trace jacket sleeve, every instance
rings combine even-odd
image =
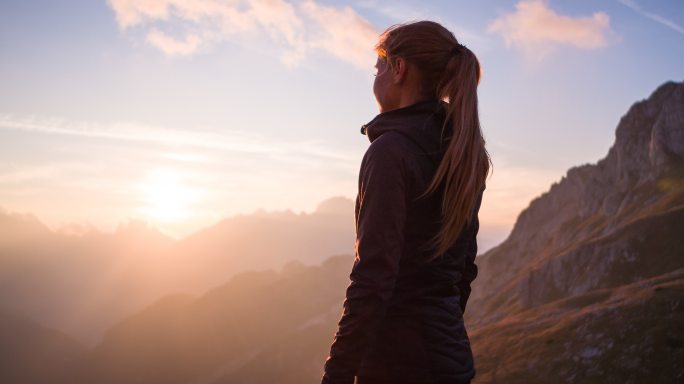
[[[462,313],[465,313],[466,305],[471,292],[471,283],[474,281],[478,274],[478,268],[475,262],[478,249],[477,242],[477,236],[479,229],[479,211],[484,190],[483,189],[478,197],[474,211],[473,220],[470,238],[466,251],[465,268],[461,280],[458,284],[460,295],[460,304]]]
[[[387,309],[388,304],[393,292],[398,271],[404,237],[403,233],[406,216],[406,187],[405,170],[401,152],[390,134],[386,133],[374,140],[363,158],[359,175],[359,190],[356,202],[356,228],[355,259],[350,276],[351,282],[346,291],[346,297],[343,304],[343,312],[325,366],[325,372],[322,380],[322,384],[352,384],[362,360],[375,338],[375,332]]]

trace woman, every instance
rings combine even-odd
[[[377,45],[377,72],[373,88],[381,113],[361,129],[371,143],[361,163],[358,195],[356,201],[356,258],[350,275],[351,283],[347,289],[343,312],[325,367],[323,384],[352,384],[357,376],[359,384],[415,384],[468,383],[475,375],[473,358],[462,315],[478,268],[474,263],[477,250],[478,213],[491,161],[487,152],[479,123],[476,90],[480,77],[480,66],[474,54],[458,42],[452,33],[436,22],[422,21],[390,27],[382,34]]]

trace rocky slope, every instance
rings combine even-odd
[[[520,215],[510,235],[506,240],[477,259],[480,273],[474,284],[466,320],[473,326],[482,325],[514,312],[561,298],[584,293],[593,289],[617,286],[684,267],[684,240],[678,235],[684,232],[684,84],[670,82],[661,86],[646,100],[635,104],[621,120],[616,131],[616,139],[607,156],[596,163],[573,168],[548,191],[532,201]]]
[[[591,383],[602,384],[675,383],[684,381],[684,336],[681,332],[684,327],[684,268],[655,277],[642,280],[616,288],[599,289],[534,307],[478,329],[470,334],[478,370],[474,383]]]

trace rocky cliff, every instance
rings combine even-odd
[[[473,292],[466,317],[473,324],[484,324],[512,312],[557,299],[583,293],[593,289],[615,286],[684,267],[684,244],[679,235],[684,232],[684,84],[670,82],[661,86],[646,100],[634,104],[618,124],[614,143],[606,157],[595,163],[571,168],[563,178],[521,212],[509,237],[499,245],[477,259],[480,273],[474,284]]]
[[[479,271],[466,312],[466,319],[478,367],[477,383],[544,383],[548,382],[599,383],[677,382],[684,379],[684,367],[678,362],[684,359],[684,340],[680,331],[684,325],[684,125],[684,83],[669,82],[661,86],[646,100],[634,104],[617,125],[615,142],[605,157],[596,163],[574,167],[558,182],[521,212],[509,237],[499,245],[477,258]]]

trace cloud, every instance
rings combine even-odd
[[[140,29],[145,32],[147,42],[168,55],[191,55],[225,41],[241,42],[248,46],[274,44],[280,51],[281,61],[287,66],[297,66],[311,51],[320,50],[362,69],[371,67],[374,60],[373,47],[380,32],[350,7],[341,7],[321,5],[312,0],[305,0],[297,2],[282,0],[237,0],[233,1],[207,0],[109,0],[108,4],[114,10],[117,22],[122,31]]]
[[[156,47],[168,55],[187,55],[196,51],[199,46],[201,39],[196,35],[192,34],[186,35],[182,42],[174,38],[155,28],[152,28],[148,33],[146,37],[147,42]]]
[[[366,64],[369,57],[372,61],[375,56],[373,47],[378,37],[379,32],[362,18],[350,7],[338,8],[330,6],[324,6],[317,4],[313,1],[304,1],[299,8],[303,13],[311,23],[315,33],[308,43],[311,48],[323,49],[337,58],[350,61],[361,68],[369,68]],[[359,49],[359,47],[366,47],[369,49]]]
[[[660,15],[643,10],[635,1],[631,0],[616,0],[620,3],[630,8],[638,13],[682,34],[684,34],[684,26],[680,25],[675,22],[664,17]]]
[[[608,35],[611,31],[609,15],[599,11],[588,17],[572,17],[561,15],[549,8],[546,0],[522,0],[517,3],[515,12],[503,15],[492,22],[487,29],[491,32],[500,34],[504,39],[507,45],[521,49],[526,57],[538,61],[552,53],[560,46],[571,46],[583,49],[594,49],[606,46],[608,42]]]
[[[335,152],[323,143],[312,140],[305,141],[281,142],[250,132],[220,130],[196,130],[188,131],[130,122],[120,122],[108,124],[66,120],[61,118],[53,118],[29,116],[19,117],[8,114],[0,114],[0,130],[19,131],[72,136],[161,145],[171,147],[218,151],[236,154],[255,155],[291,161],[293,163],[307,164],[321,160],[330,166],[352,171],[355,157],[352,153]]]

